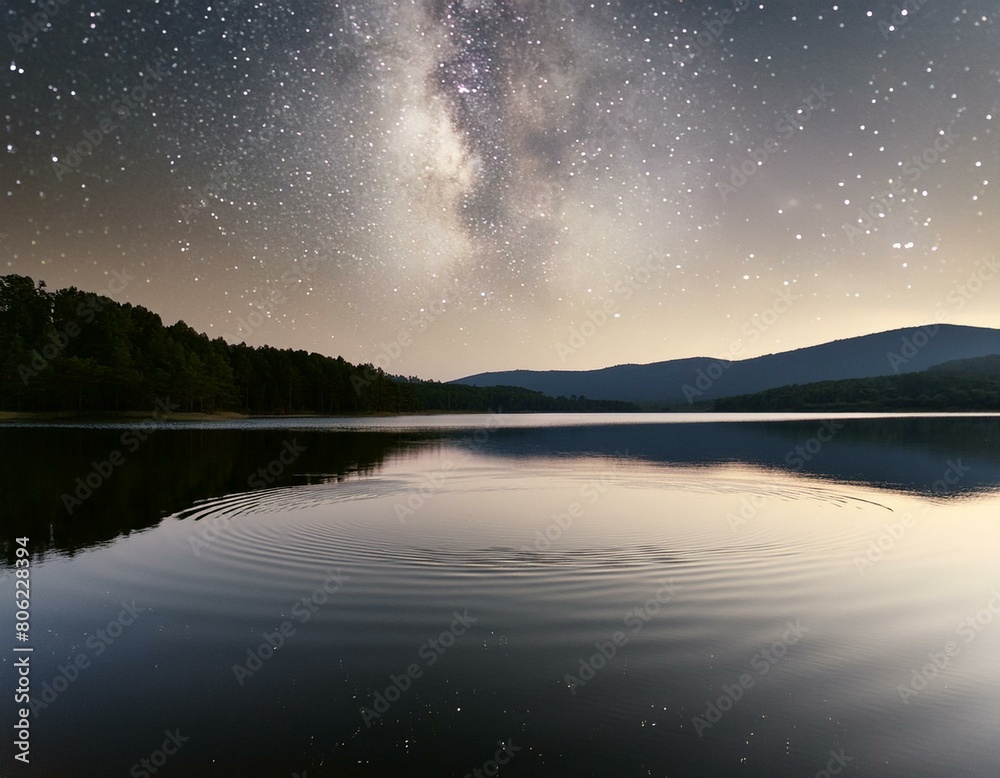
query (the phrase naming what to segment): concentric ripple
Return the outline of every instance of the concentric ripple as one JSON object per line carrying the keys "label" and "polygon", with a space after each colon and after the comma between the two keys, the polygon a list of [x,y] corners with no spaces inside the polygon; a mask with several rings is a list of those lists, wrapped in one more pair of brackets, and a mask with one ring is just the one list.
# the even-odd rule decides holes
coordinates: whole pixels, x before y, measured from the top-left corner
{"label": "concentric ripple", "polygon": [[[733,570],[772,567],[785,572],[816,563],[814,552],[826,554],[859,543],[872,521],[892,516],[892,509],[854,488],[732,468],[669,467],[593,462],[587,467],[548,459],[512,467],[468,463],[446,470],[408,470],[401,465],[385,475],[241,493],[202,502],[172,517],[204,545],[203,555],[221,576],[226,566],[244,572],[262,569],[290,575],[337,566],[391,575],[406,570],[406,578],[502,574],[514,581],[527,577],[557,581],[562,575],[594,581],[617,575],[657,575],[668,569],[679,574],[728,576]],[[860,514],[866,521],[845,521]]]}

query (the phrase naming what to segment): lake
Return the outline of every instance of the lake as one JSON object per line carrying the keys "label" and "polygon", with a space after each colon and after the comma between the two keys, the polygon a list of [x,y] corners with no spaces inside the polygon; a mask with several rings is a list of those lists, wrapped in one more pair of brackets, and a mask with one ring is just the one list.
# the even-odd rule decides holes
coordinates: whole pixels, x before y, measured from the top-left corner
{"label": "lake", "polygon": [[[0,423],[0,493],[3,505],[2,662],[4,760],[12,760],[18,647],[30,647],[30,770],[2,766],[0,773],[40,776],[503,776],[999,775],[1000,769],[1000,416],[629,415],[500,415],[70,424]],[[27,537],[31,559],[30,641],[14,641],[16,537]]]}

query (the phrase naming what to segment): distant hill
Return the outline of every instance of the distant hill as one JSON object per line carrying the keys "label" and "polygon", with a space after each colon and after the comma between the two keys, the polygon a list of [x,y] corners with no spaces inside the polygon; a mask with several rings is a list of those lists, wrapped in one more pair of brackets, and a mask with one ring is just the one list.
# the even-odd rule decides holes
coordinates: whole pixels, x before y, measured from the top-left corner
{"label": "distant hill", "polygon": [[523,370],[483,373],[459,379],[453,383],[481,386],[502,384],[530,389],[554,396],[584,396],[591,399],[619,400],[640,403],[647,406],[682,405],[725,397],[755,393],[785,385],[913,373],[951,362],[1000,354],[1000,330],[943,324],[893,330],[740,361],[732,361],[700,357],[674,360],[642,365],[629,364],[589,371],[535,371]]}
{"label": "distant hill", "polygon": [[713,410],[731,412],[761,411],[768,412],[818,411],[1000,411],[1000,354],[980,358],[954,361],[921,372],[859,379],[851,379],[786,386],[748,395],[719,399],[713,402]]}

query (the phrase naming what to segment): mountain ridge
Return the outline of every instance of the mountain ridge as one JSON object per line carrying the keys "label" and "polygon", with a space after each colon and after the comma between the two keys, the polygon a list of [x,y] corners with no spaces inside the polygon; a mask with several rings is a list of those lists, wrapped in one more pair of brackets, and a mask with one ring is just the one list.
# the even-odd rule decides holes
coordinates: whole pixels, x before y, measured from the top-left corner
{"label": "mountain ridge", "polygon": [[1000,329],[951,324],[930,324],[856,336],[740,360],[705,357],[688,357],[644,364],[630,363],[589,370],[518,370],[485,372],[456,379],[450,383],[478,386],[503,384],[541,391],[549,395],[584,396],[593,399],[619,400],[649,404],[686,404],[763,391],[781,386],[851,378],[866,378],[922,371],[949,361],[982,357],[1000,353]]}

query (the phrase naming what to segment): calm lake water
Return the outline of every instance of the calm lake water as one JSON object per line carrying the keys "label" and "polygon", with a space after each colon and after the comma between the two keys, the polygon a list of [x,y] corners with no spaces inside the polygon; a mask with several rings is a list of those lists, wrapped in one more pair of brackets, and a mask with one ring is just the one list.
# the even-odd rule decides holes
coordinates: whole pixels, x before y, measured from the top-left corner
{"label": "calm lake water", "polygon": [[[464,776],[468,774],[515,776],[957,776],[1000,776],[1000,417],[537,416],[263,420],[166,424],[0,425],[3,564],[1,673],[4,776]],[[31,538],[31,768],[13,763],[10,734],[15,726],[14,565],[17,535]]]}

